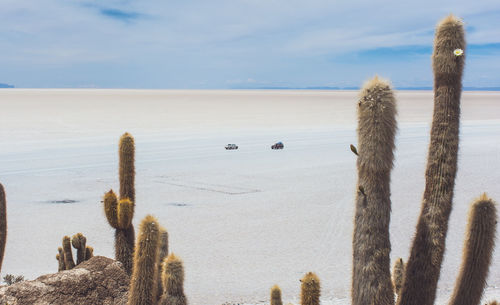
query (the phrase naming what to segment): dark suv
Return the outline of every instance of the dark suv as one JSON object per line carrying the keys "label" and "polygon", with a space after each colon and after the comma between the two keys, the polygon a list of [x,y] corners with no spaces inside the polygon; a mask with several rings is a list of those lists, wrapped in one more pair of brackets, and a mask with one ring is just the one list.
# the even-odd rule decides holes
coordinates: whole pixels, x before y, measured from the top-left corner
{"label": "dark suv", "polygon": [[284,147],[283,143],[282,142],[278,142],[274,144],[270,147],[273,149],[283,149]]}

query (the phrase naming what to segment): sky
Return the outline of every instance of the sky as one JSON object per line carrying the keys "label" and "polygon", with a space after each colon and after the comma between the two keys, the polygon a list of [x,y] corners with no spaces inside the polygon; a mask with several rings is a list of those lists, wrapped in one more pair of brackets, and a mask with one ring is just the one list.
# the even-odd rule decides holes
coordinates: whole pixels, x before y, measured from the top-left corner
{"label": "sky", "polygon": [[452,1],[428,0],[411,1],[391,0],[335,0],[135,0],[0,0],[0,82],[23,88],[91,88],[198,89],[342,87],[358,87],[367,79],[376,74],[391,80],[395,87],[432,87],[433,79],[430,60],[435,26],[439,20],[451,13],[463,19],[467,30],[466,67],[464,77],[464,87],[500,87],[500,0]]}

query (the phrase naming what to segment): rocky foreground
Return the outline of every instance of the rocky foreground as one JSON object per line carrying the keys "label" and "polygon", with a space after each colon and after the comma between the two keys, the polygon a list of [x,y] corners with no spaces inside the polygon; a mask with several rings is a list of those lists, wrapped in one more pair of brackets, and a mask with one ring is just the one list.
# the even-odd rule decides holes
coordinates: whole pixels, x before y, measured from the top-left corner
{"label": "rocky foreground", "polygon": [[96,256],[78,265],[74,269],[41,276],[34,280],[21,282],[8,286],[4,286],[0,287],[0,304],[20,305],[76,304],[115,305],[124,305],[127,303],[129,283],[129,277],[123,269],[121,263],[109,258],[101,256]]}

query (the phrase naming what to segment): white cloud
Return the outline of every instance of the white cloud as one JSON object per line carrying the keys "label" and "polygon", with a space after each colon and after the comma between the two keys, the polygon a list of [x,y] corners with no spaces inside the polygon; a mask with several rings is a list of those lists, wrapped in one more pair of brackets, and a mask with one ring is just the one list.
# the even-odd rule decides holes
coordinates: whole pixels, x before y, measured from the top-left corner
{"label": "white cloud", "polygon": [[[0,15],[0,49],[2,49],[0,79],[7,81],[13,70],[20,67],[29,70],[29,65],[41,66],[54,65],[65,68],[69,75],[72,66],[84,64],[110,64],[118,68],[151,71],[155,69],[171,69],[171,74],[206,78],[217,74],[209,79],[224,85],[227,79],[244,79],[261,71],[285,78],[291,76],[280,72],[287,63],[310,60],[325,54],[339,54],[385,47],[432,44],[433,28],[438,20],[451,12],[465,18],[466,24],[474,29],[467,37],[469,43],[483,44],[500,42],[500,3],[496,0],[483,0],[479,3],[468,1],[391,1],[263,0],[215,0],[211,1],[151,0],[138,1],[116,0],[80,0],[76,1],[58,0],[3,0]],[[126,22],[102,14],[101,9],[112,9],[140,16]],[[95,71],[102,74],[109,71]]]}

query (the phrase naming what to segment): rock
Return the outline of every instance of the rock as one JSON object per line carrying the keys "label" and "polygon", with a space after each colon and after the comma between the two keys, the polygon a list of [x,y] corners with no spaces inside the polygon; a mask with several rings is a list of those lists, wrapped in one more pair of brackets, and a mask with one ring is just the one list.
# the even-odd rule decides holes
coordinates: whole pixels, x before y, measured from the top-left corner
{"label": "rock", "polygon": [[8,286],[0,286],[0,304],[19,305],[42,305],[55,304],[60,305],[69,304],[82,305],[86,304],[105,305],[126,305],[128,296],[129,278],[123,268],[121,263],[109,258],[100,256],[96,256],[78,265],[74,269],[41,276],[35,280],[31,281],[25,281]]}

